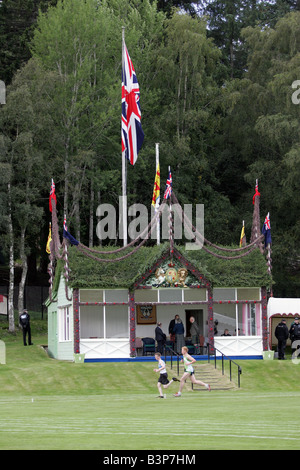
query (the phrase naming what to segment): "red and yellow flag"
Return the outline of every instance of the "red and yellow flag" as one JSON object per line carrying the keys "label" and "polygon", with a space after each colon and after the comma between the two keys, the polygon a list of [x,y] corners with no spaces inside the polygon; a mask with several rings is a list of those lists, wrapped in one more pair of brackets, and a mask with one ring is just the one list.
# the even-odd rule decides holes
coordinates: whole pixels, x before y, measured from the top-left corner
{"label": "red and yellow flag", "polygon": [[160,200],[160,167],[158,162],[155,179],[154,186],[152,201],[152,204],[155,208],[157,210],[159,206]]}
{"label": "red and yellow flag", "polygon": [[51,253],[50,246],[50,244],[52,240],[51,225],[51,223],[49,223],[49,231],[48,238],[46,246],[46,251],[49,255]]}
{"label": "red and yellow flag", "polygon": [[242,247],[246,245],[246,240],[245,231],[244,222],[242,228],[241,232],[240,241],[240,242],[239,246]]}

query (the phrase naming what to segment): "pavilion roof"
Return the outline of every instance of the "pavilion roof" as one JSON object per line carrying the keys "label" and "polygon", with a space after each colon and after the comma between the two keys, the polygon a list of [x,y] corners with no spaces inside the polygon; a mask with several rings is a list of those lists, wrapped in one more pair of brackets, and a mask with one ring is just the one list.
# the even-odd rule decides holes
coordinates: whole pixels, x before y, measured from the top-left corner
{"label": "pavilion roof", "polygon": [[[70,273],[69,278],[69,286],[73,288],[102,288],[109,289],[126,288],[133,289],[142,276],[167,259],[171,260],[170,247],[168,242],[159,245],[143,246],[126,258],[119,261],[109,262],[102,262],[81,253],[76,246],[70,247],[68,251]],[[214,256],[202,249],[196,250],[187,250],[183,245],[175,245],[176,256],[181,255],[183,260],[187,261],[206,277],[213,287],[263,287],[271,285],[271,278],[267,272],[266,260],[258,247],[246,256],[233,259],[226,259]],[[103,255],[99,254],[99,259],[112,259],[119,258],[133,250],[129,248],[121,253]],[[99,246],[99,251],[104,252],[105,248]],[[113,247],[108,247],[107,251],[113,251]],[[92,256],[97,256],[94,251]],[[60,270],[64,269],[61,264]],[[211,251],[218,252],[212,248]]]}

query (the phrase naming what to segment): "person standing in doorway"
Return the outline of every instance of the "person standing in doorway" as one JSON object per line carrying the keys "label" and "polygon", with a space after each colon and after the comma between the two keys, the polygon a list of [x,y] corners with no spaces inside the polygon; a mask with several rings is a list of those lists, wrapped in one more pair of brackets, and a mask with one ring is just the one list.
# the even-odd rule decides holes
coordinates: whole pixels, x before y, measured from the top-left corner
{"label": "person standing in doorway", "polygon": [[200,334],[200,329],[193,316],[191,316],[189,320],[191,324],[190,329],[191,339],[196,351],[198,352],[200,340],[199,338]]}
{"label": "person standing in doorway", "polygon": [[19,318],[19,322],[22,328],[23,334],[23,342],[24,346],[27,346],[26,339],[27,334],[28,336],[28,343],[29,345],[33,345],[33,343],[31,341],[31,335],[30,316],[25,308],[22,314],[21,314]]}
{"label": "person standing in doorway", "polygon": [[175,349],[176,338],[175,335],[174,331],[174,327],[177,322],[179,318],[179,316],[177,313],[174,318],[170,321],[168,331],[169,331],[170,339],[171,343],[172,341],[172,348]]}
{"label": "person standing in doorway", "polygon": [[177,322],[176,322],[174,327],[173,330],[176,339],[175,344],[175,350],[179,355],[181,352],[181,350],[184,345],[185,345],[184,334],[184,326],[180,318],[178,318]]}
{"label": "person standing in doorway", "polygon": [[158,321],[157,326],[155,329],[155,338],[157,342],[157,352],[160,352],[158,353],[163,354],[163,350],[166,340],[166,336],[163,332],[161,326],[162,328],[162,323]]}

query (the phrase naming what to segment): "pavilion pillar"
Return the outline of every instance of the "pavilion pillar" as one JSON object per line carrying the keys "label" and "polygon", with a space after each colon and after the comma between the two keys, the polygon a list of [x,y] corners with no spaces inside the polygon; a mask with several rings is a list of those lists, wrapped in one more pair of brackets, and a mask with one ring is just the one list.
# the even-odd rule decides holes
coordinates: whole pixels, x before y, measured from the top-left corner
{"label": "pavilion pillar", "polygon": [[129,336],[130,340],[130,356],[135,358],[136,354],[136,346],[135,348],[136,335],[135,306],[135,297],[134,292],[129,291],[128,295],[129,315],[129,324],[130,332]]}
{"label": "pavilion pillar", "polygon": [[74,353],[76,354],[80,353],[80,332],[79,311],[79,289],[74,289],[73,292],[73,309],[74,327],[73,325],[74,331]]}
{"label": "pavilion pillar", "polygon": [[214,353],[214,325],[213,304],[213,294],[212,287],[208,285],[207,290],[207,294],[208,314],[208,329],[209,353],[212,354]]}
{"label": "pavilion pillar", "polygon": [[268,325],[267,304],[268,299],[267,298],[267,291],[266,287],[262,287],[261,290],[261,301],[262,329],[263,347],[263,351],[265,351],[269,349],[269,338]]}

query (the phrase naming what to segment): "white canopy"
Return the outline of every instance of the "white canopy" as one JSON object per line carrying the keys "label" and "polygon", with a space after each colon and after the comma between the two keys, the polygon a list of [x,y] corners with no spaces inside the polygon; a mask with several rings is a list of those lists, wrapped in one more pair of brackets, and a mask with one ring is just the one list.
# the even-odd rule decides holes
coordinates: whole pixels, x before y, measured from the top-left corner
{"label": "white canopy", "polygon": [[300,298],[277,298],[271,297],[268,301],[267,311],[268,313],[268,319],[272,316],[276,314],[285,315],[299,315],[300,317]]}

